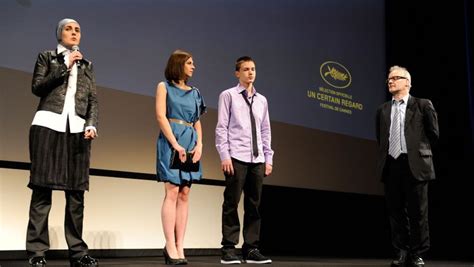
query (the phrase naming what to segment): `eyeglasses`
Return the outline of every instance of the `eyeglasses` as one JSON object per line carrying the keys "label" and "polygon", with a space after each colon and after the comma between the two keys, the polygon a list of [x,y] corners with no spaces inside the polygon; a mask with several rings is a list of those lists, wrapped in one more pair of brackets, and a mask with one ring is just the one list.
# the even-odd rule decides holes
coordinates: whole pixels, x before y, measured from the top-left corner
{"label": "eyeglasses", "polygon": [[392,79],[392,81],[396,81],[402,79],[407,79],[406,77],[400,76],[392,76],[394,77],[389,77],[386,81],[386,83],[389,83]]}

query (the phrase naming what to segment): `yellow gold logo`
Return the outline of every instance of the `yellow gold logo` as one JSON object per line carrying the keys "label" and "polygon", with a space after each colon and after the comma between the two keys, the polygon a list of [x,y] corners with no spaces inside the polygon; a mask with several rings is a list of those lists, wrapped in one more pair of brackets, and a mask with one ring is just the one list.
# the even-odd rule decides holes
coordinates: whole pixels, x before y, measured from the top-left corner
{"label": "yellow gold logo", "polygon": [[333,87],[342,89],[347,87],[351,85],[352,79],[350,73],[347,68],[346,68],[341,64],[337,62],[331,61],[327,61],[320,65],[320,74],[323,80],[328,84]]}

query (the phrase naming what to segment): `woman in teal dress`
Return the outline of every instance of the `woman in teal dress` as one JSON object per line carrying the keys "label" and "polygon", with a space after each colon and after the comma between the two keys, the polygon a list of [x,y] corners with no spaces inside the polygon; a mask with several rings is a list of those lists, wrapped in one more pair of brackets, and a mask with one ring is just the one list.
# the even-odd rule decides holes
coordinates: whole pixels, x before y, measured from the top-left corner
{"label": "woman in teal dress", "polygon": [[198,89],[187,84],[188,79],[192,76],[195,68],[191,54],[181,50],[176,50],[169,58],[165,72],[166,81],[158,83],[156,97],[156,114],[160,132],[157,143],[157,167],[158,179],[164,182],[165,194],[161,212],[162,224],[166,242],[164,250],[165,264],[187,264],[184,254],[184,248],[183,244],[188,214],[188,201],[190,189],[192,182],[201,179],[202,173],[201,165],[197,172],[188,172],[177,169],[170,169],[172,151],[176,150],[182,163],[186,160],[186,152],[193,153],[192,162],[197,162],[201,159],[202,149],[202,133],[200,117],[205,111],[204,101]]}

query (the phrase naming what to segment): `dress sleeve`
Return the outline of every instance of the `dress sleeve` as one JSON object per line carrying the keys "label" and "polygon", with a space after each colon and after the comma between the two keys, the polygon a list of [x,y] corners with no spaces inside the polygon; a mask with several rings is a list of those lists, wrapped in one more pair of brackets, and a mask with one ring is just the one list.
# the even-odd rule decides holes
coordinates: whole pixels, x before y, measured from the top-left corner
{"label": "dress sleeve", "polygon": [[205,103],[204,99],[201,94],[199,90],[196,88],[197,95],[196,100],[197,105],[198,109],[198,114],[196,122],[198,120],[200,116],[207,112],[207,107]]}

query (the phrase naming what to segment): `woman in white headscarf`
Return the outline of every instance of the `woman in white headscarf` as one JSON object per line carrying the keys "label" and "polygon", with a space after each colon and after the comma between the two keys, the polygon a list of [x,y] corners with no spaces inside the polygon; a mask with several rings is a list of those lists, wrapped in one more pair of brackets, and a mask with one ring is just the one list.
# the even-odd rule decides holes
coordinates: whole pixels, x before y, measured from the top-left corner
{"label": "woman in white headscarf", "polygon": [[66,201],[64,229],[69,251],[69,258],[72,266],[98,266],[98,261],[88,255],[88,247],[82,237],[84,206],[84,192],[89,189],[89,166],[91,142],[97,135],[98,110],[95,81],[92,63],[84,58],[79,49],[81,37],[81,28],[77,21],[67,18],[59,21],[56,31],[56,35],[58,43],[55,50],[41,52],[38,56],[34,71],[32,83],[32,93],[41,98],[31,126],[29,136],[30,158],[31,162],[30,179],[28,186],[32,191],[26,245],[30,265],[36,267],[42,267],[46,265],[45,253],[49,248],[48,217],[52,200],[52,190],[60,190],[65,192]]}

